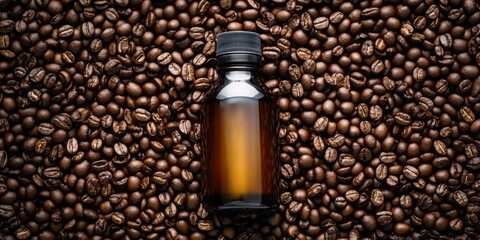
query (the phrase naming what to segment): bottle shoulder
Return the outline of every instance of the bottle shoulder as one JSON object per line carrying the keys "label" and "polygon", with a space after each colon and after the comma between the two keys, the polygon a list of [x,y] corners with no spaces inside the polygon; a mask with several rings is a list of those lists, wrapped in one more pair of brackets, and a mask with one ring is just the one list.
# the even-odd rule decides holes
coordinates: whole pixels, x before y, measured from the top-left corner
{"label": "bottle shoulder", "polygon": [[225,84],[220,88],[218,94],[216,95],[216,99],[220,100],[237,97],[242,97],[258,99],[265,97],[265,95],[259,90],[257,86],[254,85],[250,82],[240,81],[233,81]]}
{"label": "bottle shoulder", "polygon": [[242,97],[258,99],[266,97],[259,87],[254,83],[256,79],[262,77],[258,73],[250,71],[244,70],[234,70],[232,71],[227,71],[222,73],[221,77],[224,83],[219,89],[215,97],[218,100],[220,100],[237,97]]}

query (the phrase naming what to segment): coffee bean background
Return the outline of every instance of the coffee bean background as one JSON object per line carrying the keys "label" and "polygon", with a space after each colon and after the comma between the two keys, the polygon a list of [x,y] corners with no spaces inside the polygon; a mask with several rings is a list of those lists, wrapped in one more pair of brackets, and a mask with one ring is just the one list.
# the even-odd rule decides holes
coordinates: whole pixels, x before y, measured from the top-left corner
{"label": "coffee bean background", "polygon": [[[480,7],[476,0],[353,0],[222,0],[216,1],[88,0],[0,0],[0,239],[380,239],[478,239],[480,210]],[[215,60],[216,33],[232,30],[256,31],[261,34],[263,46],[265,88],[273,95],[278,106],[281,179],[278,212],[267,216],[253,215],[218,216],[207,213],[201,203],[201,104],[213,87],[219,84]]]}

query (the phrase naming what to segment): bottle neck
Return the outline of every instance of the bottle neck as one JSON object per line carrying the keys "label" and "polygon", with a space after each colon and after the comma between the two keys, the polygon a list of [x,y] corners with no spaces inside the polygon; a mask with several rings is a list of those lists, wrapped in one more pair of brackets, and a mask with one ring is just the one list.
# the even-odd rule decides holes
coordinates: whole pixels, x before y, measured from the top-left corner
{"label": "bottle neck", "polygon": [[219,69],[220,68],[232,66],[250,66],[255,68],[259,68],[261,65],[261,55],[259,55],[248,53],[232,53],[230,54],[226,54],[218,56],[217,57]]}

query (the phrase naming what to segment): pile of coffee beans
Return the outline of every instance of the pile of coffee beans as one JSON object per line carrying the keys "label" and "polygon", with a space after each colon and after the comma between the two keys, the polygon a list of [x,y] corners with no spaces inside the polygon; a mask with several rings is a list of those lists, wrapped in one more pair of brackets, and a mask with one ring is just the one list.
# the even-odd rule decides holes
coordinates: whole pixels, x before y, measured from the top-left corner
{"label": "pile of coffee beans", "polygon": [[[480,6],[476,0],[220,0],[216,1],[200,0],[0,0],[0,239],[7,239],[402,239],[478,239],[480,228]],[[278,212],[270,215],[219,216],[208,213],[201,204],[202,144],[201,109],[210,88],[218,82],[215,56],[216,34],[233,30],[255,31],[262,35],[265,87],[271,92],[278,106],[280,125],[278,134],[281,181]]]}

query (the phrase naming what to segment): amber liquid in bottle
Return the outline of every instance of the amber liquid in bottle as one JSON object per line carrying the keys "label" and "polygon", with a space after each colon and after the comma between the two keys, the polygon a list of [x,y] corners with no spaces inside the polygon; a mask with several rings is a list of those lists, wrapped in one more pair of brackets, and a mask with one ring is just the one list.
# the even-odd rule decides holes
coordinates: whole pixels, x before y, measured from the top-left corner
{"label": "amber liquid in bottle", "polygon": [[273,209],[276,204],[276,190],[277,174],[275,141],[276,125],[274,106],[272,102],[252,81],[261,75],[248,71],[228,71],[222,76],[226,79],[224,85],[219,89],[218,94],[205,106],[203,123],[205,127],[204,151],[204,199],[207,209],[222,212],[228,211],[233,212],[267,211]]}

